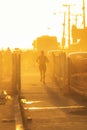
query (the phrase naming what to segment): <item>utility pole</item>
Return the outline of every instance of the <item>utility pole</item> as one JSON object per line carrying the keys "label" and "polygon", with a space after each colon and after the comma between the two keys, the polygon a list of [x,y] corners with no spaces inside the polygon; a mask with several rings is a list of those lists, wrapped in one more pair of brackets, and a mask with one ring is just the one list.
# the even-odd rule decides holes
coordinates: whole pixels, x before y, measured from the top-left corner
{"label": "utility pole", "polygon": [[83,9],[82,7],[83,11],[83,28],[85,28],[85,0],[83,0]]}
{"label": "utility pole", "polygon": [[70,45],[70,7],[74,5],[67,4],[62,5],[68,7],[68,48]]}
{"label": "utility pole", "polygon": [[78,16],[82,16],[82,14],[73,14],[74,17],[75,15],[75,22],[76,28],[78,25],[77,26]]}
{"label": "utility pole", "polygon": [[[60,13],[58,14],[63,13],[64,17],[63,25],[63,29],[62,40],[62,49],[65,45],[65,41],[66,43],[65,36],[65,24],[66,16],[66,12],[57,12]],[[56,15],[58,13],[54,12],[53,15]]]}
{"label": "utility pole", "polygon": [[64,12],[64,19],[63,28],[63,32],[62,43],[62,47],[66,46],[65,45],[65,24],[66,16],[66,12]]}

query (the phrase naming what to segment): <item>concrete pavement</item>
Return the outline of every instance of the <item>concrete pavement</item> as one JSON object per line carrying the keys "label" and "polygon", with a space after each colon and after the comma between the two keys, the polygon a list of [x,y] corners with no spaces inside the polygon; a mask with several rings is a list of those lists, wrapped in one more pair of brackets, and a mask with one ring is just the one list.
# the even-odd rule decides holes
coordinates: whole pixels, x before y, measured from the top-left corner
{"label": "concrete pavement", "polygon": [[[40,80],[39,72],[33,71],[33,73],[31,72],[27,72],[26,74],[22,74],[22,81],[21,92],[23,96],[24,96],[26,100],[24,106],[26,114],[26,116],[31,118],[33,119],[28,121],[28,125],[29,129],[34,130],[73,130],[86,130],[87,128],[87,122],[86,124],[87,118],[87,112],[83,109],[84,105],[80,103],[80,98],[77,97],[79,96],[73,98],[72,96],[67,94],[66,90],[62,89],[62,85],[61,87],[52,82],[48,76],[47,74],[46,77],[46,84],[44,85]],[[77,100],[78,98],[79,102]],[[82,112],[82,116],[81,114]],[[84,114],[85,112],[85,116]],[[80,114],[77,114],[78,113]]]}

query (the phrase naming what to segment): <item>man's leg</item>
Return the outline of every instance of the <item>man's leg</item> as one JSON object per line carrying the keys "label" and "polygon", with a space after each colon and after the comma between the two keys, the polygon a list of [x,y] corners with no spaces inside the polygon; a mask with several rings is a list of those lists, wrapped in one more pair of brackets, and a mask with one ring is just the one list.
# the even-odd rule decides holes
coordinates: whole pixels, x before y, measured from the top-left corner
{"label": "man's leg", "polygon": [[40,81],[42,81],[42,71],[40,69]]}
{"label": "man's leg", "polygon": [[42,81],[42,68],[43,67],[39,66],[40,76],[40,81]]}
{"label": "man's leg", "polygon": [[43,71],[43,83],[45,83],[45,71]]}
{"label": "man's leg", "polygon": [[46,70],[46,66],[45,64],[43,71],[43,82],[45,85],[45,76]]}

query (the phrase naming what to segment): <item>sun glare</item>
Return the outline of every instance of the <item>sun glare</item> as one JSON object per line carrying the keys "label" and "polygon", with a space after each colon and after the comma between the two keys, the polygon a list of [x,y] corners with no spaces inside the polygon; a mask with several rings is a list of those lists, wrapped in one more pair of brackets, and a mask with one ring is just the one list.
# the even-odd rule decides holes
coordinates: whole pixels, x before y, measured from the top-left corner
{"label": "sun glare", "polygon": [[[31,48],[33,47],[32,44],[35,39],[40,36],[45,35],[51,35],[56,36],[59,41],[61,41],[62,37],[63,29],[64,17],[64,13],[65,11],[67,15],[67,9],[66,7],[63,7],[63,4],[68,4],[73,5],[71,8],[71,24],[75,23],[75,19],[74,15],[77,14],[82,14],[82,0],[68,0],[70,1],[64,0],[31,0],[33,1],[27,0],[14,0],[16,1],[10,0],[2,0],[4,1],[0,1],[0,42],[0,48],[4,48],[8,47],[13,48],[17,47],[22,48]],[[78,27],[80,27],[82,22],[82,18],[80,17],[78,17]],[[67,17],[69,16],[66,16],[66,31],[67,29]],[[67,36],[67,30],[65,35]],[[87,0],[85,2],[87,5]],[[55,13],[57,15],[54,15],[54,11]]]}

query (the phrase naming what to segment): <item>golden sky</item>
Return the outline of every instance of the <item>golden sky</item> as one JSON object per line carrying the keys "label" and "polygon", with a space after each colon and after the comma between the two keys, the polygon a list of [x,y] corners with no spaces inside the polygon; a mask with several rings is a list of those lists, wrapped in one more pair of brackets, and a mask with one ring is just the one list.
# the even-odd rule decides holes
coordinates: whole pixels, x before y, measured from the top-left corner
{"label": "golden sky", "polygon": [[[74,6],[71,6],[71,24],[75,23],[75,14],[82,14],[82,4],[83,0],[42,0],[0,0],[0,48],[5,47],[15,48],[13,47],[31,48],[32,46],[32,44],[33,40],[39,36],[44,35],[53,35],[57,36],[58,40],[60,41],[62,37],[62,33],[64,14],[64,10],[66,13],[66,28],[67,26],[67,12],[68,8],[63,6],[63,4],[70,4]],[[82,26],[82,17],[80,16],[79,15],[77,24],[79,28],[80,27]],[[85,0],[85,8],[87,5],[87,0]],[[56,12],[56,15],[54,15],[54,12]],[[66,38],[67,36],[67,31],[66,32]],[[86,11],[87,13],[87,8]],[[67,30],[67,28],[65,29]]]}

